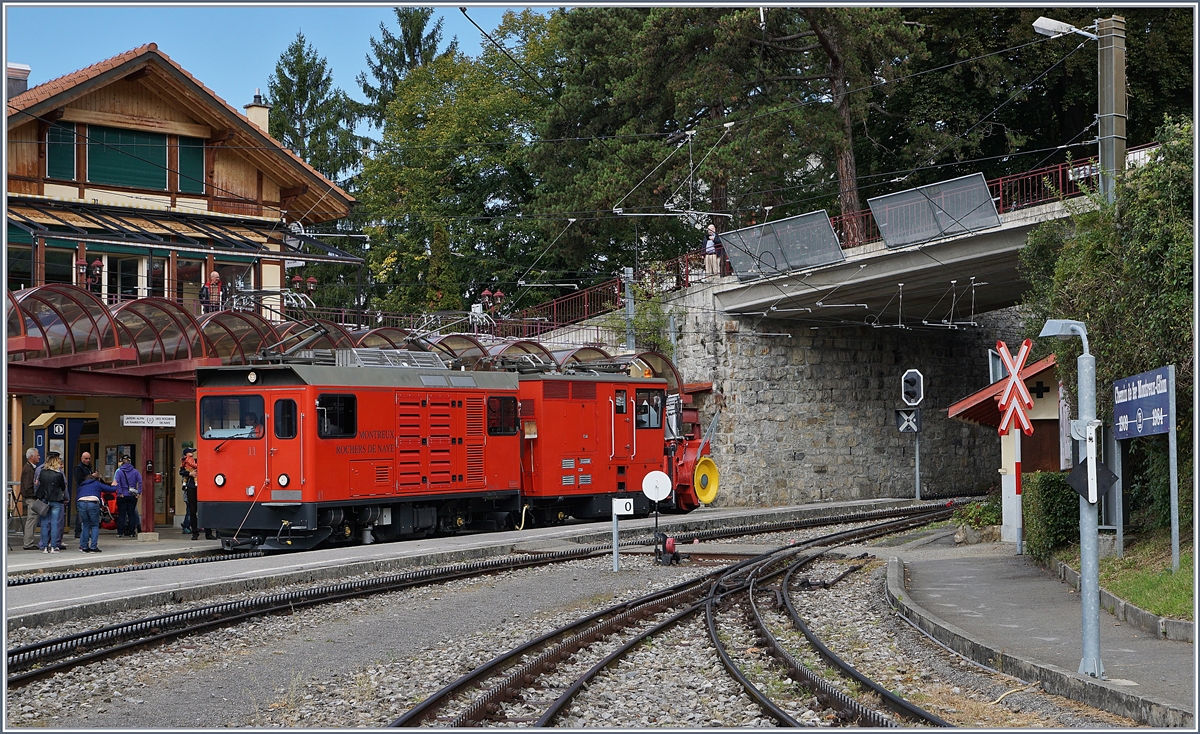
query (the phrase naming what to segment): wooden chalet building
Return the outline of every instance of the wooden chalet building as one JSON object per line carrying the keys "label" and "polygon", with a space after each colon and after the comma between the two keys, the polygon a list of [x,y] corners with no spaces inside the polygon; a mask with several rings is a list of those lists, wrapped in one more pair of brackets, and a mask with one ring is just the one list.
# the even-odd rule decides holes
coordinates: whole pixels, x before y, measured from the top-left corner
{"label": "wooden chalet building", "polygon": [[[348,216],[355,199],[267,133],[270,108],[257,96],[239,112],[151,43],[30,88],[28,67],[10,63],[7,70],[6,295],[8,409],[11,467],[19,473],[25,449],[35,444],[35,427],[52,419],[45,414],[76,416],[84,424],[62,458],[72,467],[87,449],[103,471],[115,448],[134,447],[139,470],[151,456],[159,478],[152,514],[143,508],[143,528],[170,521],[173,507],[183,508],[172,477],[182,445],[195,442],[194,368],[238,362],[300,325],[278,323],[284,292],[309,263],[332,262],[361,265],[361,261],[306,233],[310,226]],[[135,428],[122,425],[122,414],[175,415],[174,428]],[[215,270],[225,286],[212,303],[200,303],[201,287]]]}

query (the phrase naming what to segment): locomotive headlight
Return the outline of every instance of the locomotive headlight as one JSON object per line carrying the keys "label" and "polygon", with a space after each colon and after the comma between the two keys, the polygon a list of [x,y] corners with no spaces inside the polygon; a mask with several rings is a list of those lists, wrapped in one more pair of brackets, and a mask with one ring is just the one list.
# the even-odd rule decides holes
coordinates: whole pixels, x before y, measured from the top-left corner
{"label": "locomotive headlight", "polygon": [[255,486],[251,485],[246,487],[246,495],[249,496],[253,496],[255,492]]}
{"label": "locomotive headlight", "polygon": [[214,484],[219,487],[223,487],[226,482],[226,478],[224,474],[218,473],[214,478]]}
{"label": "locomotive headlight", "polygon": [[257,382],[258,377],[256,372],[252,371],[247,374],[247,379],[249,383],[253,384]]}
{"label": "locomotive headlight", "polygon": [[289,475],[285,474],[280,474],[277,479],[277,482],[280,487],[287,487],[290,481]]}

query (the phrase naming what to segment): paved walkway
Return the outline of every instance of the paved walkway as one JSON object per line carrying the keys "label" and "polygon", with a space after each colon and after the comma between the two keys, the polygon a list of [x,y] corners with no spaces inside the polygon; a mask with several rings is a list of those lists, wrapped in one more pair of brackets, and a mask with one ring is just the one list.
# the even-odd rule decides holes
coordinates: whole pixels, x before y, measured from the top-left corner
{"label": "paved walkway", "polygon": [[[1006,655],[1033,665],[1023,674],[1015,670],[1002,670],[1018,676],[1046,680],[1047,671],[1060,671],[1066,676],[1084,680],[1078,671],[1082,655],[1082,613],[1080,595],[1029,559],[1015,554],[1015,544],[1002,543],[956,546],[948,533],[925,545],[901,546],[876,554],[880,557],[896,556],[904,564],[903,593],[919,613],[944,632],[957,633],[970,639],[976,649],[984,648],[999,654],[978,662],[1001,668]],[[1094,694],[1102,698],[1125,698],[1111,693],[1124,693],[1194,715],[1196,657],[1194,644],[1165,640],[1121,622],[1107,612],[1100,611],[1101,657],[1108,681],[1100,682]],[[1040,663],[1043,671],[1040,676],[1036,672]]]}

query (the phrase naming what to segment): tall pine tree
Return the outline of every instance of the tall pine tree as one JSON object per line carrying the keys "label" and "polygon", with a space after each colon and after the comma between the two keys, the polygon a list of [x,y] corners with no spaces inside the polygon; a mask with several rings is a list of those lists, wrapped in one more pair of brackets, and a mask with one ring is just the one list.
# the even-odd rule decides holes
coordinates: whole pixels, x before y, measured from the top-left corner
{"label": "tall pine tree", "polygon": [[[362,108],[362,115],[376,127],[383,127],[387,106],[395,98],[397,86],[411,70],[431,62],[438,57],[437,49],[441,42],[443,21],[439,19],[426,33],[434,8],[409,8],[393,7],[400,34],[395,36],[384,24],[380,24],[380,39],[370,38],[371,53],[366,56],[370,77],[364,71],[358,75],[357,81],[368,101]],[[452,55],[458,49],[455,37],[441,56]]]}
{"label": "tall pine tree", "polygon": [[268,82],[268,103],[273,106],[269,124],[269,133],[325,176],[336,181],[343,180],[359,162],[359,141],[352,131],[356,121],[351,102],[345,93],[333,85],[332,73],[325,58],[319,56],[313,47],[307,43],[302,32],[298,32],[296,38],[281,55]]}

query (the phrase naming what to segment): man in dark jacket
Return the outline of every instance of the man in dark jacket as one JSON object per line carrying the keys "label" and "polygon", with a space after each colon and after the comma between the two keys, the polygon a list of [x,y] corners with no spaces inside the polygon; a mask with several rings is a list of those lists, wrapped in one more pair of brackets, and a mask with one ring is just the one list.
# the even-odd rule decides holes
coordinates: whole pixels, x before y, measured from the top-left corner
{"label": "man in dark jacket", "polygon": [[[92,458],[89,452],[82,452],[80,459],[80,463],[73,469],[72,484],[76,491],[89,479],[97,479],[99,476],[92,466]],[[81,519],[76,512],[74,527],[75,538],[80,538],[81,532]]]}
{"label": "man in dark jacket", "polygon": [[26,514],[23,537],[23,549],[28,550],[38,550],[36,533],[40,521],[40,517],[29,504],[35,497],[35,471],[41,460],[39,451],[35,448],[31,448],[26,451],[26,461],[22,468],[20,483],[21,500],[25,503]]}
{"label": "man in dark jacket", "polygon": [[115,478],[115,485],[117,489],[117,499],[118,513],[117,526],[118,536],[137,537],[140,525],[137,509],[137,503],[140,498],[143,487],[142,475],[133,467],[130,455],[126,454],[122,458],[123,464],[118,468]]}

